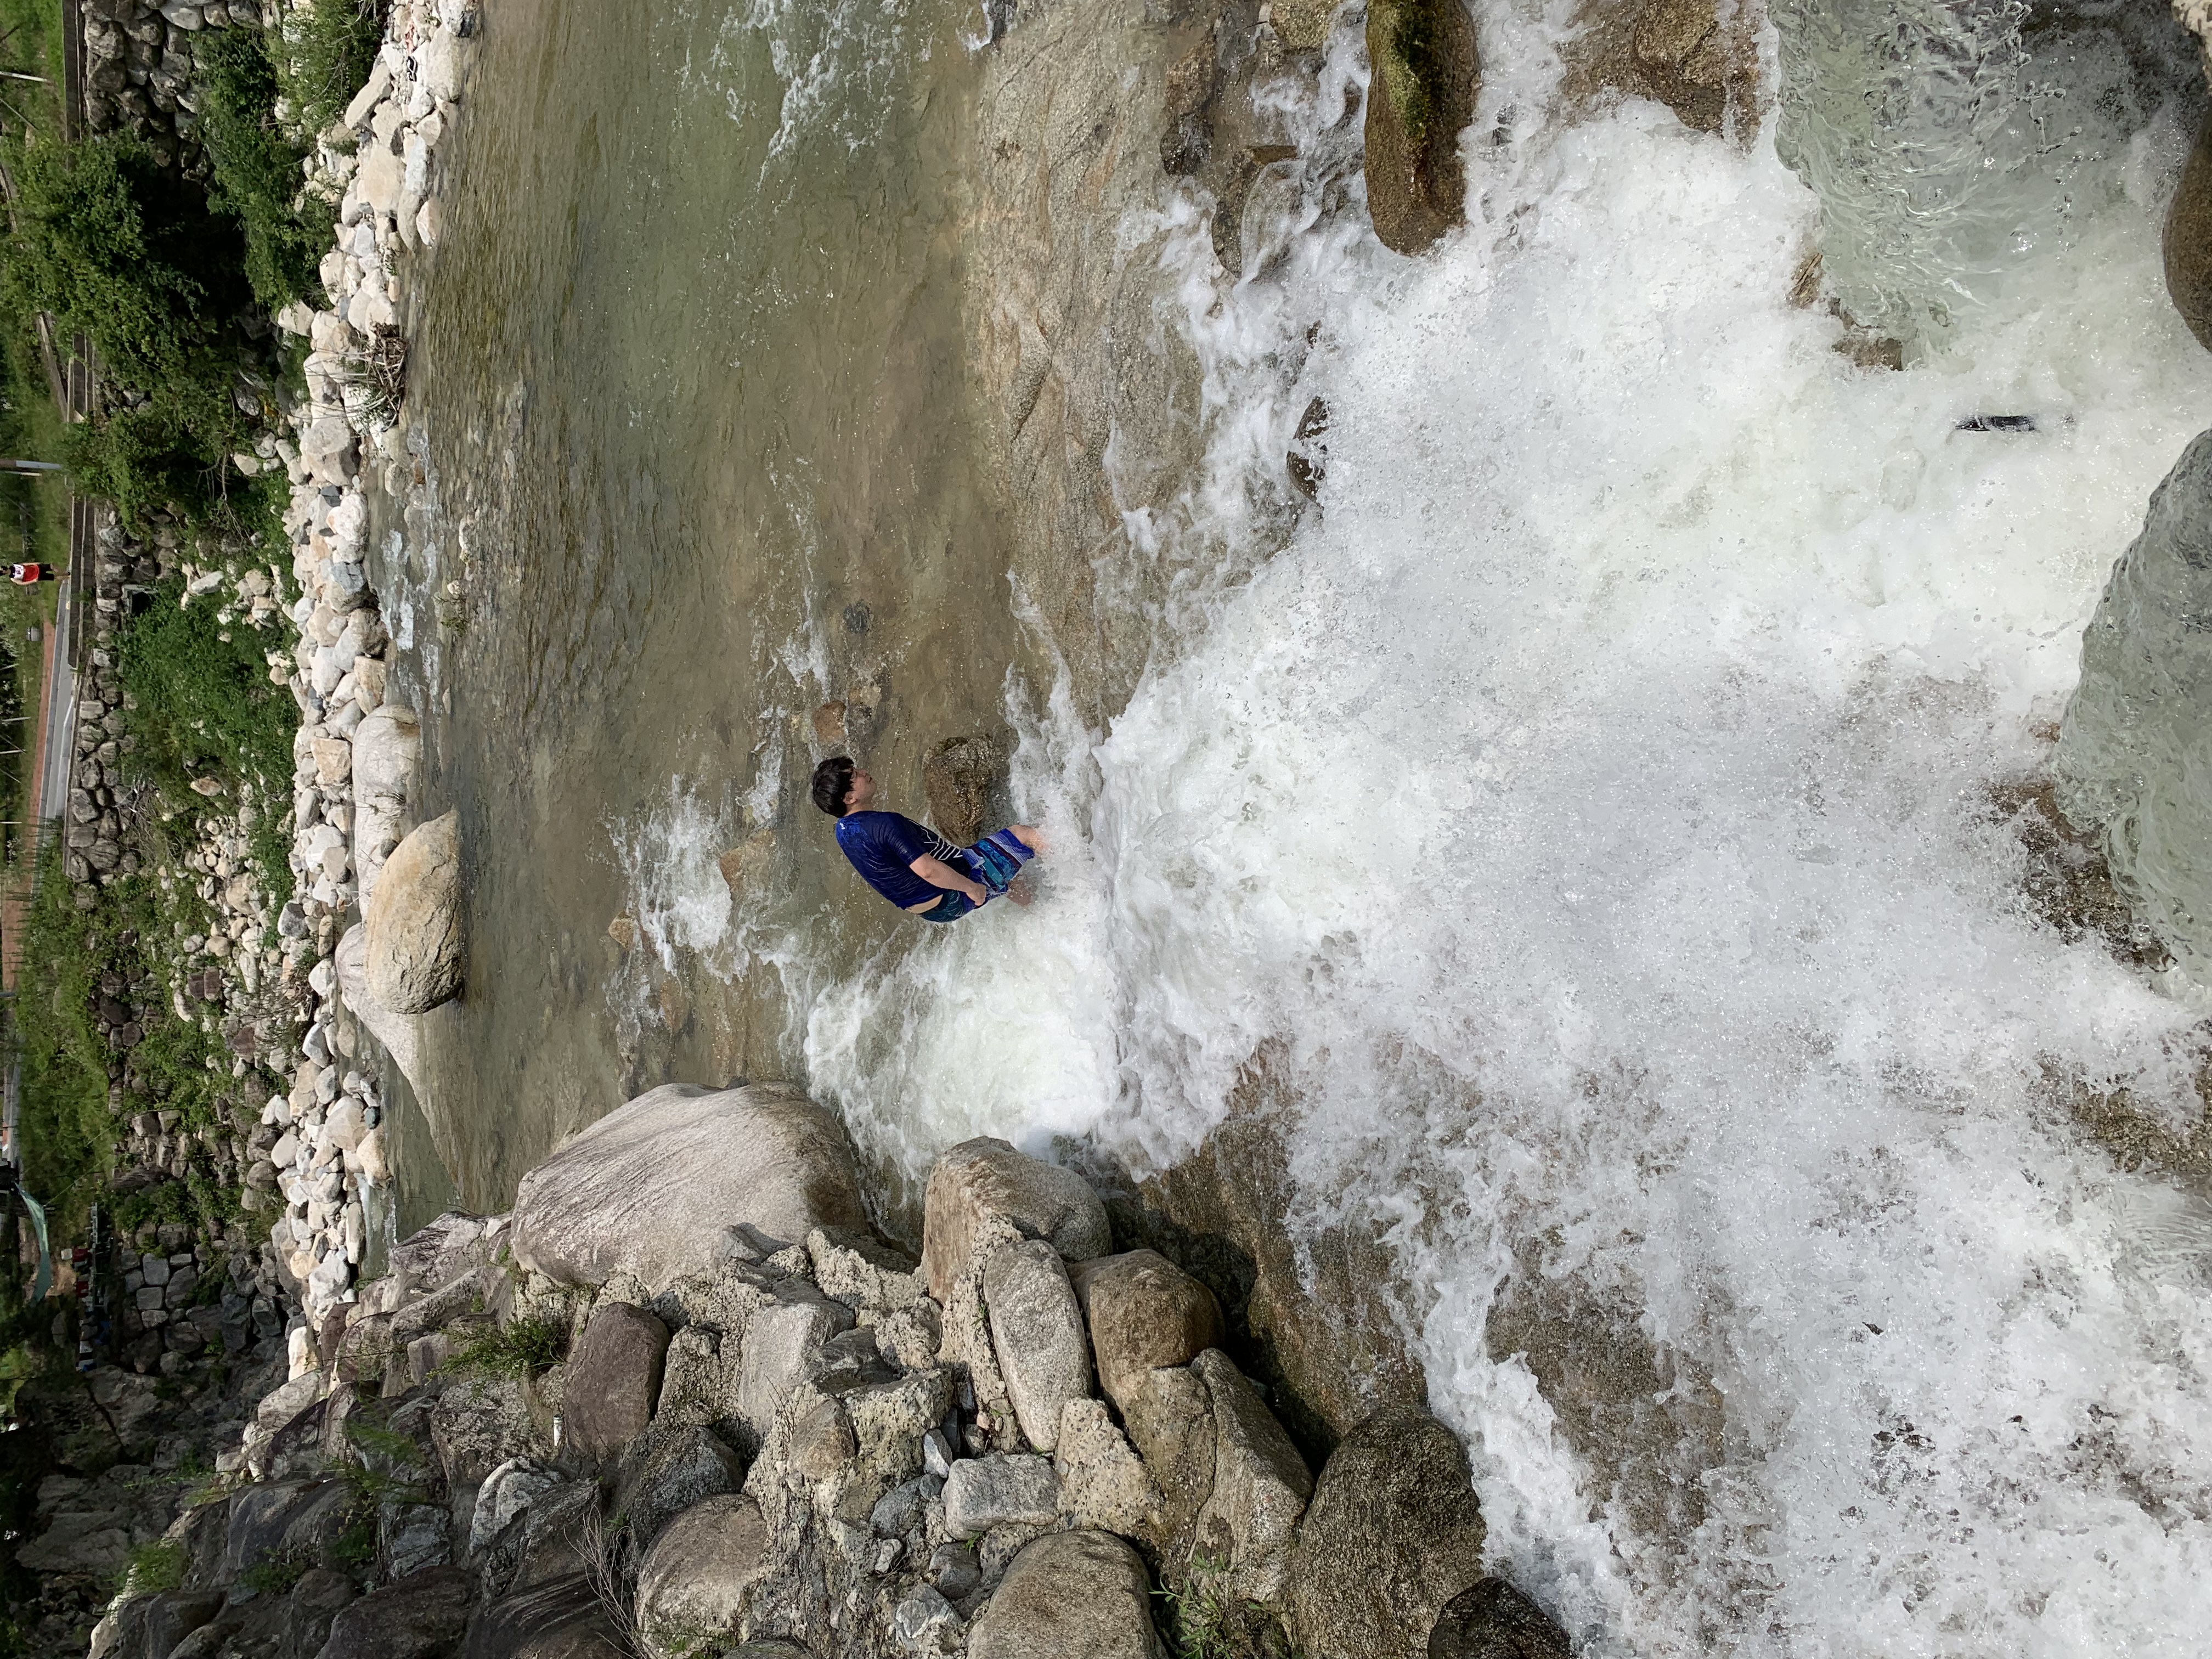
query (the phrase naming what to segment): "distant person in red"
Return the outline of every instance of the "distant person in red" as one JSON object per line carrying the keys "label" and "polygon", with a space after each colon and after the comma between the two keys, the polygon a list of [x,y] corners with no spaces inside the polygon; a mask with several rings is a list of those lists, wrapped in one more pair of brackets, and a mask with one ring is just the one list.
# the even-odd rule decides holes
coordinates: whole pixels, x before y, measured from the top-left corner
{"label": "distant person in red", "polygon": [[9,580],[16,585],[33,586],[40,582],[58,580],[63,573],[58,566],[47,562],[16,562],[8,565]]}
{"label": "distant person in red", "polygon": [[929,922],[950,923],[1001,896],[1025,906],[1030,896],[1016,881],[1020,869],[1040,850],[1042,840],[1035,828],[1017,824],[994,832],[966,849],[899,813],[874,809],[876,781],[846,756],[822,762],[812,776],[811,798],[818,808],[837,819],[836,837],[841,848],[863,878],[888,901]]}

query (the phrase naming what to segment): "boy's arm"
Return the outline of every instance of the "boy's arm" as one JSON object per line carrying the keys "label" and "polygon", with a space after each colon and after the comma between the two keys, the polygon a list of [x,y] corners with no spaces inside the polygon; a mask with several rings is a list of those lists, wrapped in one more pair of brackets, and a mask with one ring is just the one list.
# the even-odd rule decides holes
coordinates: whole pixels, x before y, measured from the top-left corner
{"label": "boy's arm", "polygon": [[912,860],[908,867],[916,874],[936,887],[961,893],[979,906],[988,902],[988,891],[979,884],[963,876],[933,856],[924,854]]}

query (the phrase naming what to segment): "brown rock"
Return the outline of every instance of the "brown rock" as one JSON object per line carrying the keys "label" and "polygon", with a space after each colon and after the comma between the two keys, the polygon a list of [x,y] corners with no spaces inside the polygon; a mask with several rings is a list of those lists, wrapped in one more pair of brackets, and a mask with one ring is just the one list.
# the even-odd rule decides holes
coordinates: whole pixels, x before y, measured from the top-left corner
{"label": "brown rock", "polygon": [[1336,0],[1273,0],[1270,15],[1276,33],[1285,48],[1296,52],[1316,51],[1325,44],[1336,9]]}
{"label": "brown rock", "polygon": [[2199,343],[2212,350],[2212,118],[2209,118],[2185,165],[2168,210],[2162,239],[2166,283],[2172,301]]}
{"label": "brown rock", "polygon": [[757,884],[769,870],[776,845],[773,830],[764,829],[758,830],[738,847],[722,853],[718,861],[720,872],[734,899],[742,896],[748,884]]}
{"label": "brown rock", "polygon": [[1189,1368],[1171,1368],[1150,1372],[1130,1390],[1123,1413],[1127,1432],[1164,1500],[1159,1548],[1164,1557],[1187,1559],[1198,1515],[1212,1495],[1216,1437],[1208,1390],[1203,1380]]}
{"label": "brown rock", "polygon": [[607,935],[624,955],[636,949],[641,937],[639,925],[635,917],[624,914],[613,918],[608,925]]}
{"label": "brown rock", "polygon": [[1486,1528],[1471,1483],[1468,1456],[1456,1435],[1425,1412],[1400,1409],[1379,1413],[1346,1435],[1325,1468],[1296,1540],[1288,1583],[1295,1637],[1307,1650],[1348,1659],[1394,1659],[1423,1651],[1444,1607],[1485,1577],[1481,1559]]}
{"label": "brown rock", "polygon": [[1048,1534],[1027,1544],[1009,1565],[1003,1582],[972,1627],[967,1650],[970,1659],[1164,1659],[1152,1622],[1148,1577],[1136,1552],[1121,1539],[1099,1531],[1072,1531]]}
{"label": "brown rock", "polygon": [[956,844],[965,847],[978,840],[990,827],[990,796],[1004,778],[1006,759],[998,744],[988,736],[976,734],[951,738],[939,744],[924,761],[923,782],[932,818],[937,829]]}
{"label": "brown rock", "polygon": [[1571,1659],[1571,1648],[1565,1636],[1531,1600],[1502,1579],[1487,1577],[1446,1603],[1430,1634],[1426,1649],[1427,1659]]}
{"label": "brown rock", "polygon": [[567,1439],[583,1455],[599,1462],[610,1459],[647,1428],[658,1400],[670,1334],[665,1324],[649,1311],[624,1304],[611,1304],[593,1312],[568,1363],[563,1393]]}
{"label": "brown rock", "polygon": [[825,750],[841,750],[848,744],[847,705],[842,700],[832,700],[821,705],[813,711],[811,723],[816,741]]}
{"label": "brown rock", "polygon": [[1070,1279],[1086,1319],[1102,1389],[1126,1416],[1134,1389],[1155,1369],[1188,1365],[1202,1352],[1222,1346],[1224,1328],[1218,1302],[1210,1289],[1152,1250],[1139,1250],[1083,1262],[1071,1271]]}
{"label": "brown rock", "polygon": [[1081,1261],[1103,1255],[1111,1247],[1111,1234],[1103,1206],[1086,1182],[1071,1171],[1024,1155],[1003,1140],[982,1136],[960,1144],[944,1153],[933,1165],[926,1190],[922,1269],[933,1296],[944,1304],[954,1285],[968,1273],[978,1239],[996,1223],[1021,1237],[1045,1239],[1067,1261]]}
{"label": "brown rock", "polygon": [[1282,1428],[1225,1354],[1213,1349],[1198,1357],[1192,1368],[1206,1386],[1215,1431],[1212,1491],[1197,1520],[1196,1550],[1228,1568],[1227,1585],[1239,1598],[1273,1602],[1281,1596],[1297,1526],[1315,1489],[1311,1474]]}
{"label": "brown rock", "polygon": [[1457,147],[1460,134],[1471,120],[1480,83],[1480,64],[1472,21],[1460,0],[1370,0],[1366,35],[1372,72],[1365,120],[1365,171],[1370,215],[1378,239],[1401,254],[1419,254],[1464,218],[1464,179]]}

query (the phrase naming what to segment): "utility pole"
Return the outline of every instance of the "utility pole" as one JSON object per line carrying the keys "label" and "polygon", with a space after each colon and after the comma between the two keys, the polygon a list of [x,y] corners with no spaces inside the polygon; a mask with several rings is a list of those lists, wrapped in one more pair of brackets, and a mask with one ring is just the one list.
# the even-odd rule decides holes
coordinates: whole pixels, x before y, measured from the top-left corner
{"label": "utility pole", "polygon": [[9,473],[34,475],[64,471],[63,463],[8,458],[0,458],[0,473]]}

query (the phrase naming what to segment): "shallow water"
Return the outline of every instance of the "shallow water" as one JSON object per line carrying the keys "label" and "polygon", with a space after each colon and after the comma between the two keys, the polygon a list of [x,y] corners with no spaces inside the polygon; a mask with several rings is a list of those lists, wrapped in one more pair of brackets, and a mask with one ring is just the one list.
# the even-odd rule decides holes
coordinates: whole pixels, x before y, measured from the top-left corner
{"label": "shallow water", "polygon": [[[1259,1054],[1304,1103],[1291,1158],[1307,1219],[1376,1224],[1400,1263],[1434,1407],[1468,1437],[1497,1562],[1600,1654],[2183,1654],[2212,1620],[2212,1231],[2203,1201],[2155,1171],[2124,1172],[2065,1108],[2081,1088],[2175,1123],[2197,1114],[2198,1013],[2023,901],[2028,854],[1992,796],[2042,765],[2095,596],[2154,484],[2212,410],[2212,370],[2160,291],[2157,218],[2199,105],[2186,46],[2149,10],[2094,19],[1855,3],[1781,15],[1782,118],[1741,149],[1637,102],[1569,125],[1556,94],[1565,7],[1479,6],[1486,82],[1468,152],[1472,227],[1423,262],[1399,260],[1294,178],[1247,221],[1249,279],[1220,277],[1197,204],[1163,194],[1181,331],[1207,370],[1206,479],[1170,522],[1207,552],[1127,708],[1095,731],[1011,605],[945,714],[1005,702],[1019,805],[1055,842],[1041,902],[927,934],[875,917],[805,828],[796,714],[842,591],[786,612],[795,558],[677,531],[715,497],[705,460],[672,461],[658,379],[614,375],[583,404],[539,393],[551,369],[595,387],[611,366],[544,313],[586,263],[509,256],[523,292],[467,398],[423,382],[451,518],[524,456],[453,658],[456,722],[441,753],[480,849],[478,974],[439,1073],[471,1195],[495,1201],[522,1146],[617,1099],[624,1070],[782,1069],[842,1107],[872,1159],[908,1175],[966,1134],[1079,1139],[1141,1170],[1197,1146]],[[1659,1395],[1607,1444],[1550,1401],[1526,1308],[1569,1307]],[[690,1036],[654,1047],[643,968],[595,966],[598,919],[628,903],[703,987]],[[1282,453],[1312,395],[1334,412],[1322,504],[1277,550]],[[1905,339],[1903,373],[1852,368],[1840,318],[1789,297],[1815,246],[1844,309]],[[1347,25],[1316,88],[1276,91],[1310,159],[1364,78]],[[860,173],[904,166],[913,99],[885,98],[880,120],[795,139]],[[730,910],[712,854],[744,827],[744,793],[783,837],[775,882]],[[497,177],[615,188],[471,134],[476,222],[501,240]],[[1864,75],[1909,85],[1933,52],[1963,93],[1861,120]],[[1887,17],[1906,70],[1852,70],[1850,46]],[[733,767],[681,690],[765,743]],[[817,444],[821,501],[858,485],[850,453]],[[2007,158],[1998,185],[1954,166],[1969,143]],[[517,439],[484,416],[508,385],[525,411]],[[726,464],[749,477],[744,447],[775,428],[732,425]],[[2033,415],[2032,433],[1961,429],[1988,414]]]}
{"label": "shallow water", "polygon": [[[994,720],[1002,674],[1023,647],[1006,602],[1006,550],[975,481],[957,326],[956,216],[973,16],[950,3],[725,8],[693,0],[652,14],[554,0],[491,5],[442,243],[416,333],[410,412],[428,497],[386,544],[410,696],[428,706],[429,811],[459,805],[475,884],[469,998],[425,1022],[438,1160],[418,1129],[400,1152],[410,1217],[445,1200],[440,1162],[466,1202],[494,1206],[554,1139],[651,1083],[772,1074],[783,1068],[790,1015],[772,967],[750,977],[723,945],[733,921],[715,856],[765,830],[779,837],[758,884],[837,954],[865,950],[892,927],[829,870],[802,790],[818,745],[809,714],[831,696],[875,704],[854,734],[878,775],[917,801],[922,744]],[[634,878],[658,891],[670,848],[697,895],[680,905],[632,897]],[[605,938],[610,920],[635,908],[644,944],[625,959]]]}

